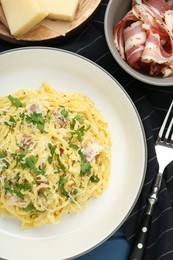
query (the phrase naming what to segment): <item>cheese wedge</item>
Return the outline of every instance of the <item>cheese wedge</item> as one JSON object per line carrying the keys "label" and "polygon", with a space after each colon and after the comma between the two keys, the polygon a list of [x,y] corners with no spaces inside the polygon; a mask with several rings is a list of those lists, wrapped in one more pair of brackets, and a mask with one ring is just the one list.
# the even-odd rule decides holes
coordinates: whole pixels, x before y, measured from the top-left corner
{"label": "cheese wedge", "polygon": [[11,34],[16,37],[21,37],[43,19],[48,15],[48,13],[44,7],[40,0],[1,0],[2,7],[8,23]]}
{"label": "cheese wedge", "polygon": [[48,18],[52,19],[56,19],[68,21],[72,21],[74,18],[77,8],[79,4],[79,0],[41,0],[41,1],[44,5],[47,11],[49,12],[48,17]]}

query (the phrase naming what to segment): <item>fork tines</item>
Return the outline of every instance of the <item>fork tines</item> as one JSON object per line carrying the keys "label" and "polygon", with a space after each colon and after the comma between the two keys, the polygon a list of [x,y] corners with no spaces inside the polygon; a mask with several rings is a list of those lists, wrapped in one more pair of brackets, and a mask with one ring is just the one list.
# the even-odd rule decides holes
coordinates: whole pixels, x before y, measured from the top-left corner
{"label": "fork tines", "polygon": [[161,142],[159,143],[165,142],[169,145],[173,145],[173,117],[171,112],[173,107],[173,101],[172,101],[167,113],[160,129],[158,136],[157,142]]}

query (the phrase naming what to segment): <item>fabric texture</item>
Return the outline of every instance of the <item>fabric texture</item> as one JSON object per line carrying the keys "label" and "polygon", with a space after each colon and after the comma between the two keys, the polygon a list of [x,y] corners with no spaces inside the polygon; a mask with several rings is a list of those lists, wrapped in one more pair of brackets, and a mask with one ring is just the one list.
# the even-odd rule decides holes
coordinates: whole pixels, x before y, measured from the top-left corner
{"label": "fabric texture", "polygon": [[[104,17],[108,1],[109,0],[103,0],[91,20],[87,25],[70,38],[63,41],[55,43],[50,46],[74,52],[88,58],[108,71],[120,83],[130,96],[134,103],[139,113],[145,130],[147,145],[148,156],[147,163],[147,169],[146,176],[143,188],[139,198],[133,210],[128,218],[121,228],[129,244],[132,245],[141,220],[146,210],[148,196],[151,191],[151,187],[158,170],[158,165],[154,145],[160,126],[173,97],[173,87],[159,87],[146,84],[139,81],[133,78],[120,68],[112,56],[107,45],[104,34]],[[149,239],[144,260],[173,260],[173,162],[167,168],[165,172],[164,177],[159,194],[159,199],[154,209],[154,211]],[[117,250],[124,250],[125,253],[120,255],[116,254],[117,249],[113,242],[117,239],[123,241],[124,237],[122,233],[116,236],[117,233],[106,242],[93,254],[89,253],[80,258],[87,260],[97,259],[124,260],[128,258],[129,249],[128,244],[120,244],[120,248]],[[0,52],[7,50],[20,47],[21,46],[16,45],[0,40]],[[105,243],[110,243],[109,245]]]}

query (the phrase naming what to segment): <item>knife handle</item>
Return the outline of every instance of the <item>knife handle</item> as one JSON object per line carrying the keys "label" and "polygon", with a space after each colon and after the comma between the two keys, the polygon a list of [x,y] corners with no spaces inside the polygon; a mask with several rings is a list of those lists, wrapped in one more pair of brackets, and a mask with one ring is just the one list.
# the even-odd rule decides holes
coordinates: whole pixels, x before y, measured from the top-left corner
{"label": "knife handle", "polygon": [[137,233],[136,238],[132,247],[132,250],[128,259],[131,260],[142,260],[144,259],[144,255],[147,243],[149,232],[151,225],[151,221],[152,217],[151,214],[145,214],[142,221]]}

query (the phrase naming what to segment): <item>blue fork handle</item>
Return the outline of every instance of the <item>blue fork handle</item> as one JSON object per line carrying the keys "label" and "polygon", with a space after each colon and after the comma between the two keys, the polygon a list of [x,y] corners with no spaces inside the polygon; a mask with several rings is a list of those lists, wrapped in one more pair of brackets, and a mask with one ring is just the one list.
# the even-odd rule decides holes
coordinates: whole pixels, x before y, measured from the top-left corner
{"label": "blue fork handle", "polygon": [[152,216],[151,214],[145,214],[142,221],[137,233],[134,243],[132,247],[132,250],[128,259],[131,260],[142,260],[144,259],[144,255],[147,244],[148,237],[151,226],[151,222]]}

